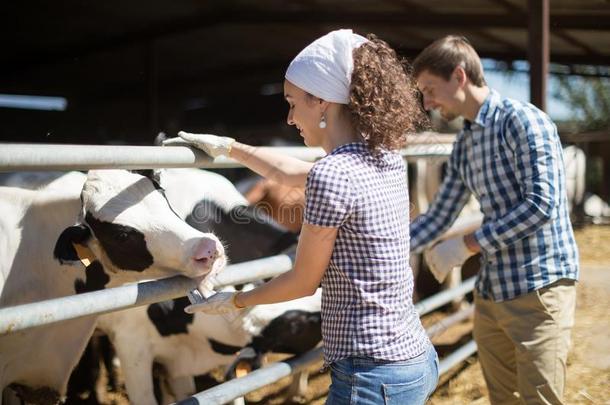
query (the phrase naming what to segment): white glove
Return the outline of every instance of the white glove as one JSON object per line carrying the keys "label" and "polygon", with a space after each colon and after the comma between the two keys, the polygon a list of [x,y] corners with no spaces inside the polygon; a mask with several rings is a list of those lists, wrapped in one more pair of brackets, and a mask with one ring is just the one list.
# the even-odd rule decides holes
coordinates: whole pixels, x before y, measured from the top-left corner
{"label": "white glove", "polygon": [[224,137],[208,134],[196,134],[180,131],[178,134],[181,139],[175,138],[170,138],[163,142],[163,145],[175,145],[180,144],[184,145],[186,143],[196,147],[202,150],[212,157],[224,155],[224,156],[228,155],[235,140],[235,139],[228,137]]}
{"label": "white glove", "polygon": [[438,282],[442,283],[450,271],[456,267],[461,267],[466,260],[475,253],[470,250],[466,245],[462,235],[438,243],[424,251],[424,257],[432,273]]}
{"label": "white glove", "polygon": [[187,313],[193,313],[199,311],[211,314],[224,314],[243,309],[236,306],[234,300],[234,295],[238,294],[235,292],[219,292],[206,299],[205,301],[198,304],[193,304],[188,306],[183,310]]}

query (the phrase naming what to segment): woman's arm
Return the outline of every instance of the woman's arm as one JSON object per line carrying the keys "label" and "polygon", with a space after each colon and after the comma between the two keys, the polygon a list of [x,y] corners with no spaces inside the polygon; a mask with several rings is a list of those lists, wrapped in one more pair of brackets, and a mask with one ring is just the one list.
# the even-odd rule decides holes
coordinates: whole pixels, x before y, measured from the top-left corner
{"label": "woman's arm", "polygon": [[[231,157],[262,176],[288,186],[299,187],[305,187],[307,176],[313,164],[293,157],[285,156],[275,152],[237,142],[233,138],[218,136],[210,134],[195,134],[181,131],[177,134],[184,141],[202,150],[214,158],[222,155]],[[175,138],[164,141],[163,145],[178,144]]]}
{"label": "woman's arm", "polygon": [[294,266],[292,270],[283,274],[255,289],[237,294],[236,303],[239,307],[274,303],[292,300],[306,296],[313,295],[319,286],[325,271],[328,266],[333,250],[338,228],[322,227],[304,223],[300,234]]}
{"label": "woman's arm", "polygon": [[233,158],[260,175],[264,177],[285,185],[296,187],[305,187],[307,176],[313,164],[293,157],[287,156],[268,150],[244,144],[235,141],[231,146],[229,157]]}

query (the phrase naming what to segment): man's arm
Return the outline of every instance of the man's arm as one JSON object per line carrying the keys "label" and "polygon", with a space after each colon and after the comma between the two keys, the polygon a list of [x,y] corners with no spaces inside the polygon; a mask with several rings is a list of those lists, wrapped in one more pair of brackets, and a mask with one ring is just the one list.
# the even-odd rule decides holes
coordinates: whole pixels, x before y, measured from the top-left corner
{"label": "man's arm", "polygon": [[514,146],[514,170],[519,182],[522,199],[520,203],[512,208],[509,213],[495,220],[486,222],[481,228],[474,233],[474,237],[482,249],[490,253],[508,246],[525,237],[534,233],[549,221],[552,217],[553,211],[561,198],[560,191],[559,176],[562,169],[561,146],[557,135],[555,126],[550,120],[534,110],[526,109],[520,111],[516,111],[510,119],[507,126],[507,141]]}
{"label": "man's arm", "polygon": [[410,233],[411,237],[410,246],[412,253],[420,253],[427,245],[435,240],[445,232],[453,223],[461,211],[468,200],[470,192],[464,184],[458,169],[458,163],[460,151],[459,145],[456,141],[447,166],[447,172],[433,202],[426,213],[420,215],[413,220],[410,227]]}

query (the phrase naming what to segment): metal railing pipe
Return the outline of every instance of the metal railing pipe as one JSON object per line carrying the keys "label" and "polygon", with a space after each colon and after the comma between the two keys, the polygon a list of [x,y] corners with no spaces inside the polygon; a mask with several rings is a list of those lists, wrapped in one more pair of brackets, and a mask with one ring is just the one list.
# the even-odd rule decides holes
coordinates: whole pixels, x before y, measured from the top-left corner
{"label": "metal railing pipe", "polygon": [[465,294],[473,290],[476,280],[476,276],[473,276],[458,286],[449,290],[443,291],[425,299],[415,304],[415,308],[421,316],[426,314],[448,303],[457,297]]}
{"label": "metal railing pipe", "polygon": [[296,356],[284,361],[276,362],[269,366],[254,371],[243,377],[231,380],[227,382],[194,395],[176,403],[179,405],[200,405],[224,404],[262,387],[274,383],[282,378],[289,376],[307,367],[322,358],[322,348],[316,348],[300,356]]}
{"label": "metal railing pipe", "polygon": [[[298,372],[312,364],[322,359],[322,348],[317,348],[298,357],[293,357],[287,360],[273,363],[272,365],[256,370],[249,374],[243,377],[231,380],[185,399],[176,403],[176,405],[202,405],[225,404],[233,400],[265,386],[276,382],[282,378],[289,376]],[[471,341],[462,346],[454,352],[442,359],[439,363],[439,375],[441,375],[476,352],[477,348],[475,343],[472,339]]]}
{"label": "metal railing pipe", "polygon": [[[285,361],[277,362],[249,374],[243,377],[231,380],[176,403],[177,405],[224,404],[265,386],[276,382],[282,378],[298,372],[304,368],[322,359],[322,348],[317,348],[298,357],[293,357]],[[430,298],[421,302],[419,307],[420,313],[426,313],[448,302],[453,298],[453,294],[445,294],[456,290],[460,296],[474,288],[474,277],[465,281],[462,285],[437,295],[444,294],[441,299],[430,301]],[[476,351],[476,345],[472,347],[473,341],[453,353],[442,360],[440,364],[443,373],[457,363],[461,357],[462,361]],[[458,315],[463,316],[470,308]],[[429,328],[435,328],[436,324]]]}
{"label": "metal railing pipe", "polygon": [[448,371],[453,367],[472,355],[477,351],[477,345],[473,339],[442,359],[439,363],[439,375],[445,374]]}
{"label": "metal railing pipe", "polygon": [[187,291],[195,286],[194,280],[181,276],[176,276],[166,279],[125,285],[113,288],[70,296],[36,302],[0,309],[0,335],[7,334],[35,327],[94,314],[100,314],[175,298],[185,295]]}
{"label": "metal railing pipe", "polygon": [[214,278],[213,285],[218,288],[257,281],[276,276],[292,269],[296,252],[292,251],[290,253],[278,255],[227,266],[225,270],[217,274]]}
{"label": "metal railing pipe", "polygon": [[[146,169],[188,167],[211,168],[223,168],[244,167],[233,159],[221,156],[213,159],[197,149],[184,146],[161,147],[157,146],[46,144],[33,144],[5,143],[0,146],[0,172],[48,170],[61,170],[59,171],[98,169]],[[430,157],[446,157],[450,152],[450,147],[435,145],[418,144],[407,148],[401,151],[403,156],[417,158]],[[326,155],[321,148],[297,147],[259,147],[263,149],[269,149],[288,156],[292,156],[304,160],[313,161]]]}
{"label": "metal railing pipe", "polygon": [[469,305],[468,307],[446,317],[436,323],[432,325],[426,329],[427,335],[431,338],[440,334],[445,331],[450,327],[472,316],[474,312],[474,305]]}
{"label": "metal railing pipe", "polygon": [[[195,287],[195,281],[183,276],[175,276],[165,279],[136,283],[97,291],[14,306],[0,309],[0,335],[6,334],[34,327],[77,318],[89,315],[105,313],[158,302],[184,296],[186,292]],[[241,284],[276,276],[291,269],[294,257],[290,254],[284,254],[228,266],[225,270],[217,275],[213,281],[214,286],[220,288],[230,285]]]}

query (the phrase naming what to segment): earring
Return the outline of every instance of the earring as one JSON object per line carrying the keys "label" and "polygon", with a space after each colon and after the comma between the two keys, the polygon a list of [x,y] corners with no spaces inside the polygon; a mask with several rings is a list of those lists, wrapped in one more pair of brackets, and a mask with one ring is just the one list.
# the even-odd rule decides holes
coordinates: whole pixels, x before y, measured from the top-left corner
{"label": "earring", "polygon": [[319,124],[319,128],[323,129],[327,127],[327,125],[326,120],[324,115],[322,115]]}

